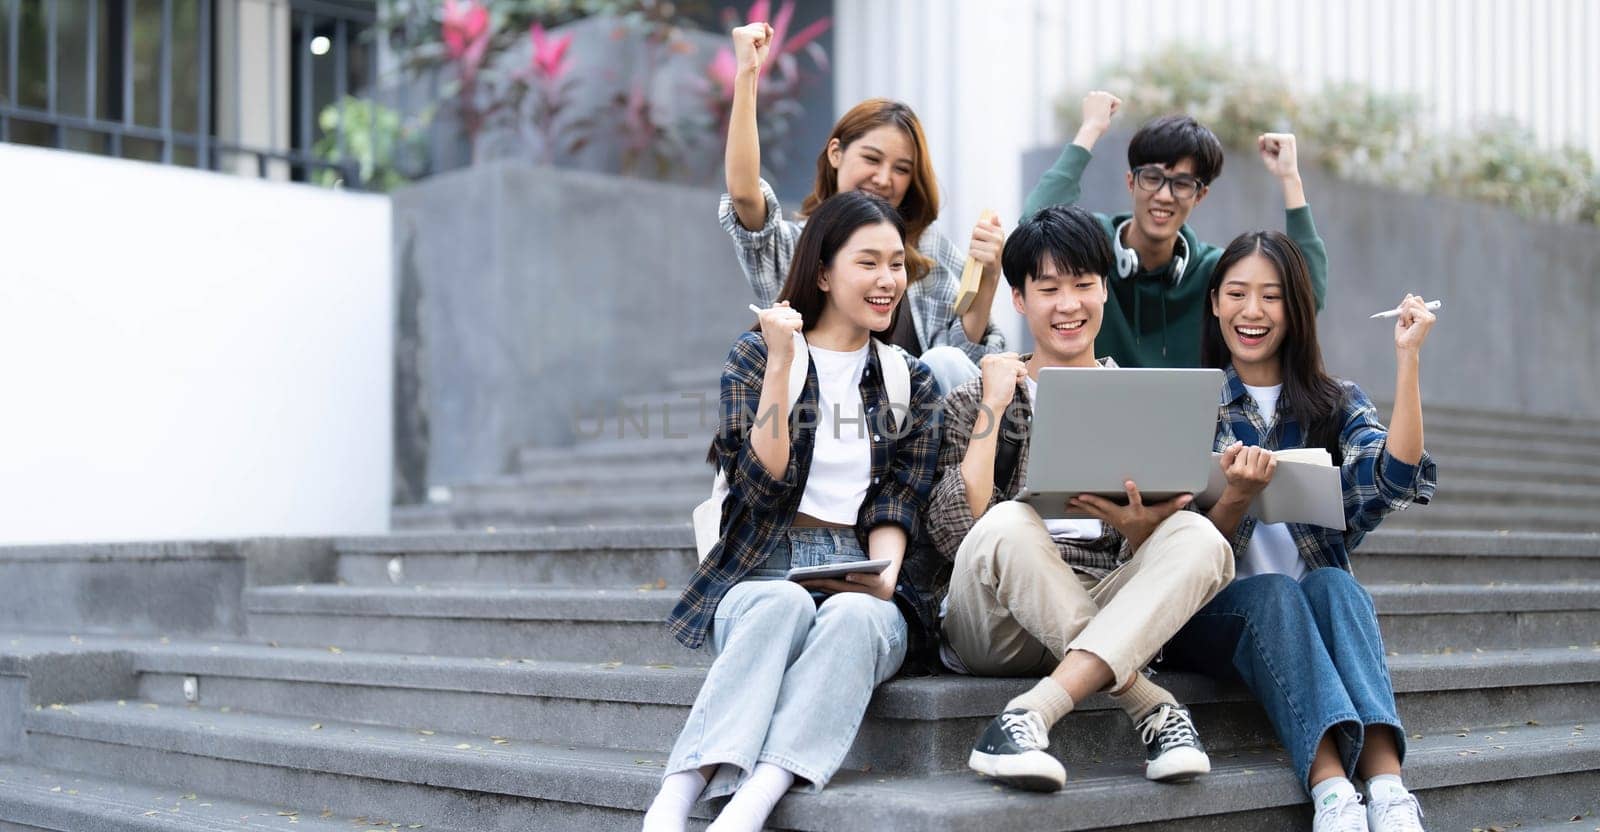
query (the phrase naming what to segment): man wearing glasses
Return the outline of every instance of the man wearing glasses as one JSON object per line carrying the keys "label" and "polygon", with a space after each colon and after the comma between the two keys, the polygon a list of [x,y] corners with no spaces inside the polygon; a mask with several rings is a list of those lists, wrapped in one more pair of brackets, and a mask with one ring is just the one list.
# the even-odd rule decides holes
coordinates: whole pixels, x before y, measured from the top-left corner
{"label": "man wearing glasses", "polygon": [[[1111,356],[1121,367],[1194,367],[1199,365],[1200,332],[1207,287],[1222,248],[1199,241],[1185,221],[1223,169],[1223,147],[1211,131],[1188,116],[1164,116],[1144,124],[1129,142],[1127,185],[1133,201],[1132,213],[1094,214],[1110,238],[1115,256],[1102,328],[1095,344],[1097,357]],[[1282,185],[1286,211],[1286,233],[1298,244],[1307,259],[1318,311],[1324,306],[1328,257],[1314,225],[1297,166],[1295,136],[1268,132],[1256,140],[1263,165]],[[1082,101],[1083,121],[1074,139],[1030,193],[1024,206],[1024,218],[1049,205],[1076,203],[1080,195],[1080,180],[1094,145],[1106,131],[1122,102],[1109,92],[1092,91]]]}

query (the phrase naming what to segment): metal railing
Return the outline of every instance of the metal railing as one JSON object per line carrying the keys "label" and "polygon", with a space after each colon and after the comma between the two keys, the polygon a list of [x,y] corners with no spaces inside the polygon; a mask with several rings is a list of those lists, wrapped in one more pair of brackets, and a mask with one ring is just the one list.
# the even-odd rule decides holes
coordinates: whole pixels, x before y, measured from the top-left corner
{"label": "metal railing", "polygon": [[[307,181],[320,171],[331,171],[350,186],[359,186],[349,154],[344,108],[353,91],[352,72],[358,71],[369,88],[378,76],[378,51],[370,36],[376,15],[369,0],[0,0],[0,23],[5,29],[5,83],[0,88],[0,140],[104,153],[113,156]],[[339,111],[332,150],[316,151],[322,131],[317,123],[318,91]],[[154,95],[154,118],[139,117]],[[175,74],[193,69],[179,92]],[[332,55],[331,88],[324,73],[327,55]],[[359,45],[363,67],[352,66],[351,57]],[[182,31],[175,30],[175,13],[184,17]],[[64,18],[70,19],[70,34],[63,31]],[[219,86],[219,72],[232,80]],[[154,60],[138,60],[153,50]],[[233,117],[218,117],[225,107]]]}

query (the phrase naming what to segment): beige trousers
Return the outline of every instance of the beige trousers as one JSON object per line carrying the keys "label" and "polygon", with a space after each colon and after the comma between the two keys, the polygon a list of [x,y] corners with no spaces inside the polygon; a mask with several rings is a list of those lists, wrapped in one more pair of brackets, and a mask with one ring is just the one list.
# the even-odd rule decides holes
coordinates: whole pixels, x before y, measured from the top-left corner
{"label": "beige trousers", "polygon": [[1052,672],[1068,650],[1084,650],[1103,660],[1115,674],[1114,690],[1123,689],[1190,617],[1233,579],[1234,561],[1230,545],[1203,515],[1181,510],[1162,523],[1127,561],[1101,580],[1076,572],[1064,561],[1036,511],[1026,504],[1008,500],[992,507],[971,529],[957,552],[942,630],[948,643],[971,673],[990,676],[1044,676]]}

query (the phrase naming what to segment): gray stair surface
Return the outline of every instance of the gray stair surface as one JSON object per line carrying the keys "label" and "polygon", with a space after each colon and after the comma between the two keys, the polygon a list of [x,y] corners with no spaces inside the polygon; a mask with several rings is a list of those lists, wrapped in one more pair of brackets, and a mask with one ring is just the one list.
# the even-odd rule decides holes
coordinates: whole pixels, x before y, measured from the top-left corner
{"label": "gray stair surface", "polygon": [[[481,736],[406,729],[199,708],[148,708],[130,703],[93,702],[28,714],[26,721],[36,756],[47,763],[108,777],[126,777],[135,772],[182,787],[224,786],[245,777],[260,798],[314,803],[332,800],[362,812],[398,814],[426,825],[476,829],[573,828],[582,816],[585,828],[629,828],[649,801],[663,764],[661,754],[528,742],[496,743]],[[1266,750],[1221,757],[1213,773],[1194,785],[1174,786],[1145,782],[1131,761],[1106,761],[1079,767],[1065,790],[1052,795],[1023,795],[994,787],[965,773],[903,776],[873,772],[846,772],[821,793],[788,795],[771,820],[780,827],[811,830],[898,828],[963,830],[972,828],[1039,829],[1156,828],[1157,823],[1227,823],[1226,828],[1258,829],[1308,816],[1303,793],[1278,755]],[[1592,811],[1600,791],[1600,772],[1589,769],[1600,754],[1600,742],[1573,725],[1538,725],[1458,736],[1449,733],[1409,740],[1407,780],[1425,802],[1436,828],[1462,828],[1508,818],[1550,818]]]}
{"label": "gray stair surface", "polygon": [[[696,373],[671,375],[677,386],[662,392],[630,395],[619,400],[609,414],[589,420],[574,447],[522,449],[507,475],[447,487],[447,501],[395,508],[393,515],[398,530],[466,530],[530,528],[551,524],[604,525],[681,520],[709,491],[711,470],[704,460],[719,408],[715,384],[692,383]],[[1441,468],[1441,487],[1432,505],[1399,514],[1387,521],[1394,528],[1454,530],[1532,530],[1574,532],[1593,530],[1600,511],[1600,420],[1470,411],[1458,408],[1429,408],[1426,414],[1427,447]],[[1380,403],[1380,414],[1391,408]]]}
{"label": "gray stair surface", "polygon": [[[671,373],[668,391],[623,398],[595,435],[567,448],[524,448],[505,475],[433,490],[434,502],[395,508],[396,534],[326,539],[0,549],[19,598],[0,632],[0,830],[418,829],[460,832],[637,830],[712,657],[673,642],[662,623],[697,564],[687,512],[710,492],[709,426],[681,421],[715,400],[715,371]],[[1437,501],[1392,516],[1353,552],[1353,568],[1375,600],[1408,743],[1405,781],[1421,798],[1429,830],[1600,830],[1600,558],[1600,421],[1429,408],[1426,438],[1442,475]],[[1033,680],[896,677],[876,691],[840,775],[820,794],[791,793],[780,802],[769,825],[794,830],[1116,830],[1120,832],[1263,832],[1310,828],[1310,807],[1260,709],[1241,685],[1158,668],[1156,678],[1190,708],[1213,757],[1213,772],[1188,785],[1150,784],[1141,774],[1142,747],[1126,717],[1107,696],[1092,696],[1053,729],[1050,748],[1069,769],[1068,787],[1050,796],[1011,791],[966,771],[966,754],[987,720]],[[648,436],[621,415],[649,410]],[[690,828],[702,828],[713,807],[699,806]]]}
{"label": "gray stair surface", "polygon": [[154,787],[31,766],[0,763],[0,830],[49,830],[53,832],[257,832],[290,828],[327,832],[394,828],[388,819],[339,817],[330,810],[309,811],[289,807],[299,804],[265,805],[195,793],[180,787]]}

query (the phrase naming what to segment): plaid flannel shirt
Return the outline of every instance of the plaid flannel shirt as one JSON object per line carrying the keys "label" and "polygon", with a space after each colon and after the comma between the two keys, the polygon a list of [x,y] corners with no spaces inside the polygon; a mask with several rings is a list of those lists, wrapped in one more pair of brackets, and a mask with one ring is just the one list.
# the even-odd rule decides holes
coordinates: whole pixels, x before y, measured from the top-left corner
{"label": "plaid flannel shirt", "polygon": [[[970,380],[952,391],[944,400],[938,466],[939,474],[924,511],[925,540],[918,550],[913,578],[925,592],[931,591],[935,604],[946,594],[952,565],[959,547],[976,522],[966,498],[966,484],[961,470],[982,401],[982,377]],[[1123,535],[1106,523],[1101,536],[1093,540],[1055,540],[1062,559],[1077,571],[1100,579],[1113,570],[1131,555]],[[1021,491],[1027,468],[1029,443],[1024,439],[1009,483],[995,483],[985,512],[1003,500],[1014,499]],[[1032,404],[1025,384],[1018,384],[1009,410],[1009,423],[1024,426],[1032,420]],[[1109,357],[1100,359],[1101,366],[1117,367]]]}
{"label": "plaid flannel shirt", "polygon": [[[1347,529],[1339,530],[1304,524],[1287,524],[1300,555],[1310,569],[1332,566],[1350,570],[1349,552],[1392,511],[1403,510],[1412,503],[1429,504],[1435,491],[1438,476],[1435,462],[1426,451],[1415,466],[1397,460],[1386,450],[1387,431],[1368,396],[1354,382],[1342,381],[1344,389],[1342,425],[1339,438],[1343,494]],[[1237,440],[1272,450],[1305,447],[1305,439],[1301,425],[1282,414],[1269,429],[1232,365],[1228,366],[1221,400],[1213,450],[1220,452]],[[1257,519],[1247,515],[1242,519],[1232,542],[1236,558],[1246,553]]]}
{"label": "plaid flannel shirt", "polygon": [[[974,344],[967,337],[960,318],[953,309],[966,256],[934,228],[928,227],[916,245],[918,251],[932,260],[932,268],[924,277],[908,284],[906,292],[918,341],[924,349],[946,345],[958,347],[976,363],[987,353],[1004,351],[1004,337],[993,322],[989,323],[981,344]],[[741,267],[762,306],[772,306],[788,276],[792,255],[802,230],[803,221],[785,220],[777,197],[768,183],[762,179],[760,187],[766,202],[767,220],[764,228],[754,231],[744,228],[737,218],[730,194],[723,194],[719,204],[719,216],[722,226],[734,239]]]}
{"label": "plaid flannel shirt", "polygon": [[[789,465],[782,478],[775,478],[761,463],[747,440],[751,432],[772,424],[757,413],[766,365],[766,345],[759,333],[748,331],[735,340],[721,375],[721,419],[711,447],[730,487],[720,526],[722,537],[699,565],[668,619],[669,630],[685,647],[698,648],[708,636],[716,607],[728,590],[766,560],[792,524],[805,489],[817,427],[815,419],[796,418],[817,407],[818,381],[814,363],[808,370],[805,387],[791,412]],[[868,427],[872,431],[870,484],[860,508],[855,530],[863,549],[868,551],[867,534],[878,525],[893,524],[905,529],[909,541],[917,539],[919,507],[927,497],[937,458],[937,392],[931,373],[923,363],[907,356],[911,383],[909,424],[890,405],[876,351],[871,349],[859,387]]]}

